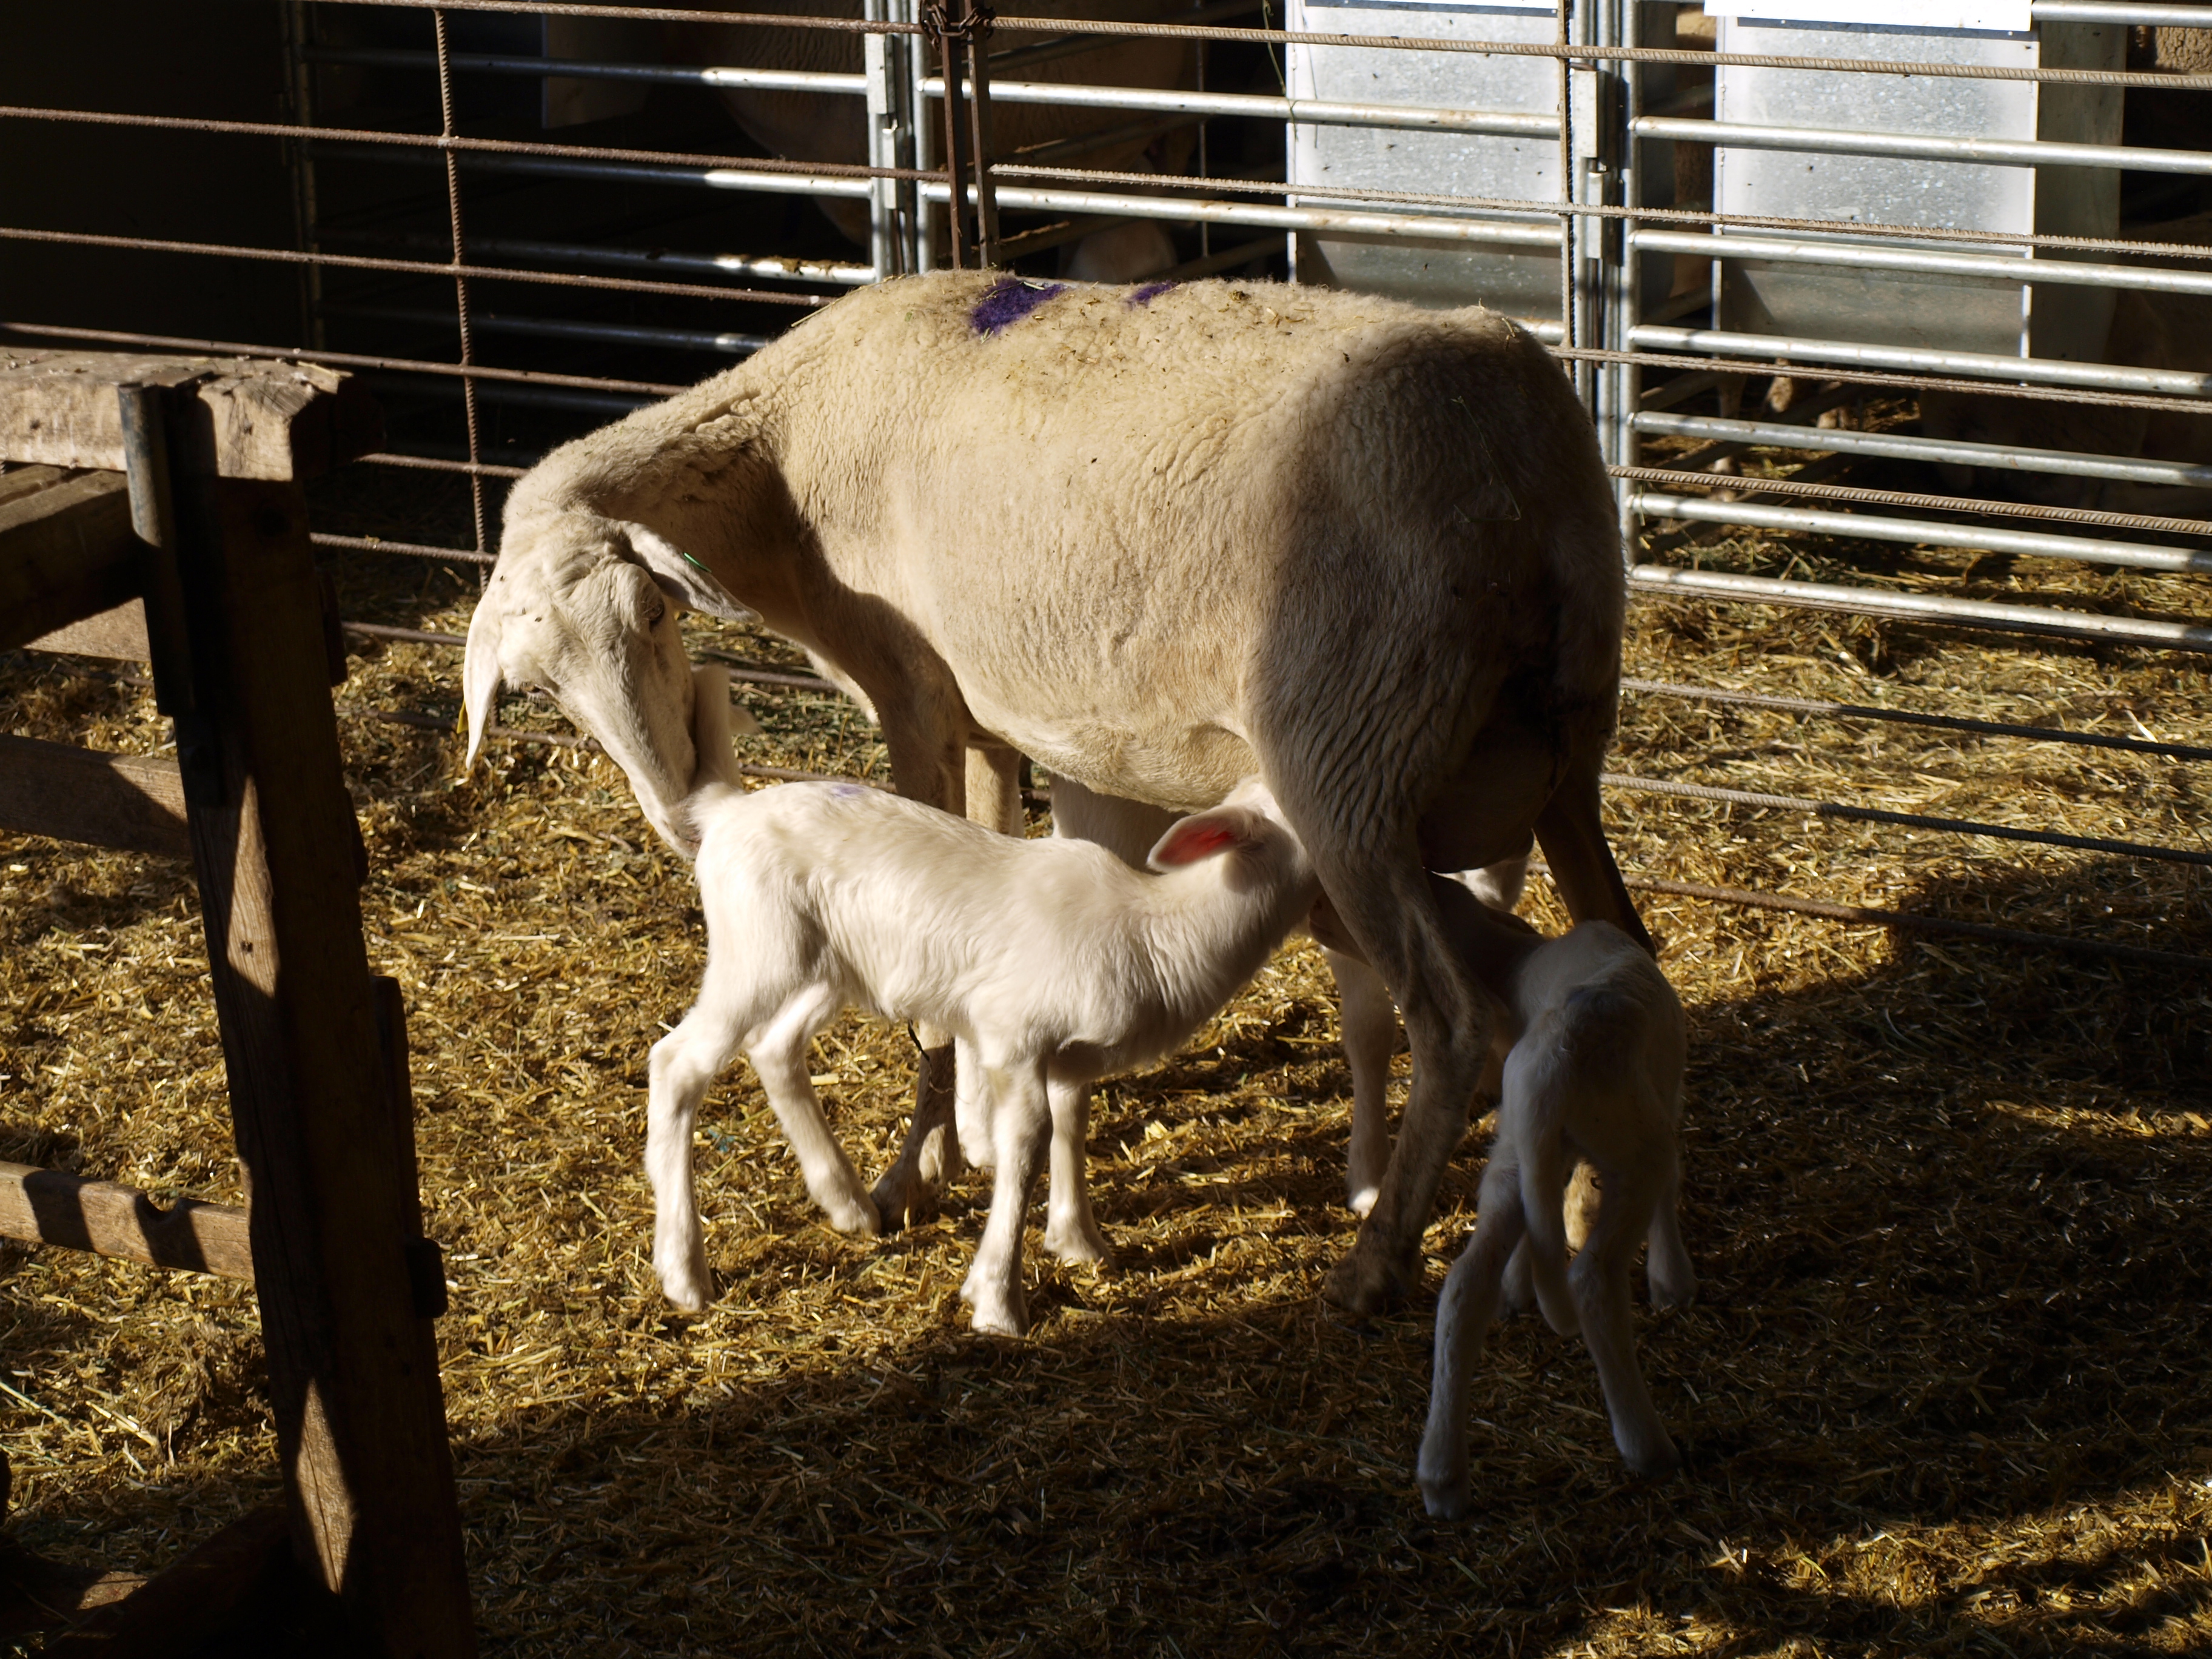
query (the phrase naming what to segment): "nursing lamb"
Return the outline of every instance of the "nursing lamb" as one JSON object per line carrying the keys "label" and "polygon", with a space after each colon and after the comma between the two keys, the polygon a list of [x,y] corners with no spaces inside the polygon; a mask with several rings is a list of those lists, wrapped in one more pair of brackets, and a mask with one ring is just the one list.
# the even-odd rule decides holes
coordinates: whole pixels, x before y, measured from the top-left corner
{"label": "nursing lamb", "polygon": [[1045,1244],[1058,1255],[1091,1260],[1105,1254],[1080,1171],[1089,1086],[1097,1078],[1168,1053],[1230,999],[1312,905],[1320,889],[1309,861],[1259,780],[1246,780],[1219,806],[1176,822],[1150,852],[1151,876],[1133,871],[1102,847],[1068,840],[1020,840],[858,783],[793,783],[750,793],[736,785],[726,733],[727,693],[721,670],[699,670],[701,786],[684,805],[699,834],[698,868],[709,957],[696,1005],[651,1054],[647,1169],[657,1197],[653,1261],[669,1298],[689,1310],[704,1306],[710,1280],[692,1188],[692,1126],[703,1092],[737,1048],[747,1052],[804,1170],[810,1193],[841,1229],[875,1232],[876,1209],[828,1128],[809,1075],[807,1045],[846,1006],[935,1024],[957,1036],[977,1058],[989,1101],[995,1179],[986,1233],[963,1289],[977,1329],[1019,1335],[1028,1326],[1019,1267],[1024,1212],[1048,1140],[1054,1175]]}
{"label": "nursing lamb", "polygon": [[[1419,1238],[1489,1054],[1490,1003],[1448,942],[1425,871],[1476,868],[1525,853],[1534,830],[1570,910],[1645,938],[1601,832],[1598,778],[1614,718],[1626,586],[1613,501],[1589,420],[1558,368],[1528,332],[1483,309],[1442,313],[1331,289],[1212,282],[1119,289],[950,271],[878,284],[825,307],[738,368],[554,452],[509,495],[500,560],[471,626],[465,684],[473,754],[503,682],[544,686],[624,769],[648,818],[687,852],[678,806],[693,786],[692,686],[674,611],[679,604],[761,621],[830,665],[875,708],[901,793],[957,811],[968,799],[967,750],[988,744],[1006,769],[1018,750],[1098,791],[1186,811],[1207,808],[1251,774],[1267,777],[1351,933],[1402,1007],[1415,1066],[1410,1102],[1376,1202],[1329,1294],[1367,1311],[1418,1283]],[[891,1218],[915,1207],[924,1161],[905,1156],[874,1195]],[[924,1102],[908,1148],[943,1133],[951,1109]]]}
{"label": "nursing lamb", "polygon": [[[1417,1472],[1430,1513],[1457,1518],[1468,1505],[1468,1418],[1469,1370],[1497,1311],[1510,1261],[1524,1260],[1546,1320],[1562,1335],[1581,1331],[1600,1375],[1617,1445],[1631,1469],[1647,1477],[1671,1473],[1680,1461],[1637,1366],[1629,1314],[1629,1265],[1637,1245],[1649,1237],[1648,1276],[1656,1305],[1684,1305],[1692,1298],[1696,1282],[1677,1224],[1678,1130],[1686,1038],[1681,1005],[1650,955],[1611,926],[1590,921],[1549,942],[1516,923],[1504,928],[1474,899],[1437,883],[1438,897],[1477,974],[1498,994],[1519,1034],[1505,1058],[1496,1135],[1480,1189],[1475,1235],[1449,1273],[1437,1311],[1431,1405]],[[1565,1201],[1578,1158],[1595,1170],[1598,1182],[1587,1234],[1569,1266]]]}

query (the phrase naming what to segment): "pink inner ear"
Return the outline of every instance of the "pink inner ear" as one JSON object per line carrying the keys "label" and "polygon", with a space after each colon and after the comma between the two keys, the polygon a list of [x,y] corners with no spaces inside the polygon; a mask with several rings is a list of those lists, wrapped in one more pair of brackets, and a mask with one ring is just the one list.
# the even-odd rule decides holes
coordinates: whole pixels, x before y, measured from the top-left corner
{"label": "pink inner ear", "polygon": [[1196,862],[1237,845],[1241,838],[1232,829],[1218,823],[1199,823],[1194,826],[1172,830],[1155,856],[1159,864],[1178,866]]}

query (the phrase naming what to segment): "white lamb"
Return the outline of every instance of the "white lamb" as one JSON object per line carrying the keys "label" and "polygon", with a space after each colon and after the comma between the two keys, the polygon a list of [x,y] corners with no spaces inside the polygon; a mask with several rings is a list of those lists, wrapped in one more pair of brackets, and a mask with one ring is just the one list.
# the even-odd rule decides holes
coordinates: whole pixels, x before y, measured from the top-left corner
{"label": "white lamb", "polygon": [[[1632,1471],[1648,1477],[1671,1474],[1680,1461],[1636,1364],[1630,1321],[1629,1266],[1638,1243],[1650,1236],[1648,1273],[1655,1305],[1686,1305],[1696,1287],[1676,1218],[1680,1098],[1686,1037],[1681,1005],[1650,956],[1609,923],[1584,922],[1559,939],[1546,941],[1514,919],[1486,911],[1462,890],[1437,881],[1437,897],[1470,969],[1505,1006],[1509,1026],[1518,1034],[1504,1060],[1496,1137],[1480,1189],[1478,1224],[1471,1243],[1450,1272],[1438,1309],[1431,1404],[1417,1474],[1431,1515],[1457,1519],[1469,1506],[1468,1425],[1469,1370],[1497,1311],[1509,1263],[1522,1242],[1538,1303],[1554,1331],[1582,1334],[1600,1375],[1617,1445]],[[1569,1265],[1565,1206],[1577,1158],[1594,1169],[1598,1186],[1586,1238]]]}
{"label": "white lamb", "polygon": [[1080,1173],[1089,1085],[1098,1077],[1167,1053],[1228,1000],[1311,906],[1320,889],[1309,860],[1261,781],[1248,779],[1220,806],[1177,821],[1152,850],[1148,876],[1087,842],[1013,839],[927,805],[854,783],[792,784],[747,793],[732,778],[722,671],[701,669],[694,705],[702,782],[684,805],[699,839],[698,865],[709,954],[698,1001],[678,1027],[653,1048],[647,1167],[656,1194],[654,1261],[666,1294],[682,1308],[702,1308],[711,1284],[690,1178],[691,1124],[704,1091],[736,1048],[746,1050],[802,1166],[810,1193],[841,1230],[875,1233],[877,1207],[830,1132],[809,1077],[806,1045],[845,1006],[935,1024],[955,1034],[977,1058],[990,1101],[995,1186],[985,1236],[963,1289],[977,1329],[1020,1335],[1028,1325],[1019,1267],[1024,1214],[1049,1138],[1057,1176],[1044,1243],[1059,1256],[1091,1260],[1105,1254]]}

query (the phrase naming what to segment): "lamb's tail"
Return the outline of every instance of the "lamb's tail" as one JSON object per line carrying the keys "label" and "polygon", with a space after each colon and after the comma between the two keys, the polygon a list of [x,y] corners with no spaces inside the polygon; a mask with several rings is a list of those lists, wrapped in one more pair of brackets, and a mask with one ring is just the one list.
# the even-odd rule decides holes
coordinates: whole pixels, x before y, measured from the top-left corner
{"label": "lamb's tail", "polygon": [[1611,987],[1579,988],[1524,1035],[1509,1056],[1503,1079],[1506,1109],[1521,1115],[1527,1127],[1521,1163],[1522,1201],[1528,1230],[1529,1263],[1540,1306],[1548,1324],[1563,1335],[1580,1328],[1566,1274],[1568,1248],[1564,1205],[1574,1161],[1561,1133],[1561,1121],[1581,1081],[1594,1072],[1605,1075],[1632,1063],[1642,1042],[1642,1012],[1635,1000]]}
{"label": "lamb's tail", "polygon": [[[692,721],[696,760],[692,789],[683,805],[695,846],[704,829],[700,815],[726,798],[744,793],[732,739],[733,720],[727,670],[717,664],[701,664],[694,666],[694,706]],[[750,714],[739,708],[735,714],[752,732],[760,730]]]}

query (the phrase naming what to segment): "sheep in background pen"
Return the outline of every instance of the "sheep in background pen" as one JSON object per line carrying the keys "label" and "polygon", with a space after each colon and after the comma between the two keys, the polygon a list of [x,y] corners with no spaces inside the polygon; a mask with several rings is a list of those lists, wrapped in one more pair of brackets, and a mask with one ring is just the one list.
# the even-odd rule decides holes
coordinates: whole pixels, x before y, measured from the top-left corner
{"label": "sheep in background pen", "polygon": [[866,1234],[878,1230],[872,1199],[830,1133],[808,1073],[807,1044],[846,1006],[933,1023],[956,1034],[977,1059],[988,1103],[995,1177],[986,1233],[963,1289],[978,1330],[1019,1335],[1028,1328],[1019,1265],[1026,1205],[1048,1143],[1054,1176],[1045,1243],[1058,1255],[1089,1260],[1105,1254],[1079,1169],[1090,1084],[1100,1076],[1166,1054],[1227,1002],[1310,907],[1319,890],[1309,860],[1260,781],[1248,779],[1218,807],[1177,820],[1151,851],[1149,876],[1084,842],[1021,840],[858,783],[787,784],[748,794],[734,780],[724,671],[699,669],[695,704],[702,784],[684,805],[699,836],[698,866],[709,955],[696,1005],[652,1051],[647,1167],[657,1200],[653,1261],[669,1298],[687,1310],[703,1308],[710,1283],[690,1166],[693,1121],[704,1091],[736,1048],[745,1048],[804,1170],[810,1192],[838,1226]]}
{"label": "sheep in background pen", "polygon": [[[1648,1477],[1671,1474],[1680,1461],[1635,1362],[1628,1267],[1637,1244],[1649,1236],[1648,1275],[1655,1306],[1686,1306],[1696,1286],[1677,1220],[1680,1103],[1686,1035],[1680,1002],[1650,955],[1608,924],[1589,921],[1550,941],[1510,918],[1499,918],[1456,885],[1437,879],[1437,896],[1475,973],[1505,1006],[1517,1036],[1504,1060],[1496,1136],[1480,1188],[1475,1234],[1449,1275],[1437,1311],[1431,1403],[1417,1470],[1429,1513],[1456,1519],[1469,1507],[1468,1421],[1470,1365],[1481,1349],[1516,1250],[1524,1255],[1539,1305],[1555,1332],[1582,1334],[1601,1376],[1616,1443],[1632,1471]],[[1586,1237],[1569,1265],[1565,1203],[1577,1158],[1594,1168],[1599,1182]]]}
{"label": "sheep in background pen", "polygon": [[[900,792],[952,811],[976,805],[969,745],[991,743],[1010,784],[1016,750],[1102,792],[1183,811],[1210,807],[1248,775],[1265,775],[1356,943],[1401,1005],[1415,1066],[1408,1104],[1372,1211],[1327,1288],[1345,1306],[1371,1312],[1418,1285],[1421,1234],[1490,1054],[1491,1003],[1451,950],[1424,871],[1480,867],[1526,853],[1534,832],[1569,910],[1644,936],[1602,832],[1598,779],[1614,723],[1626,586],[1612,495],[1588,418],[1557,366],[1528,332],[1480,308],[1437,313],[1376,297],[1299,287],[1212,282],[1116,289],[953,271],[878,284],[822,309],[740,367],[554,452],[510,493],[500,558],[471,624],[465,678],[473,754],[503,682],[544,686],[623,768],[643,811],[674,848],[690,850],[678,806],[694,784],[693,688],[674,612],[678,604],[759,621],[836,667],[875,708]],[[903,1153],[873,1194],[890,1218],[925,1208],[952,1102],[925,1089]]]}

